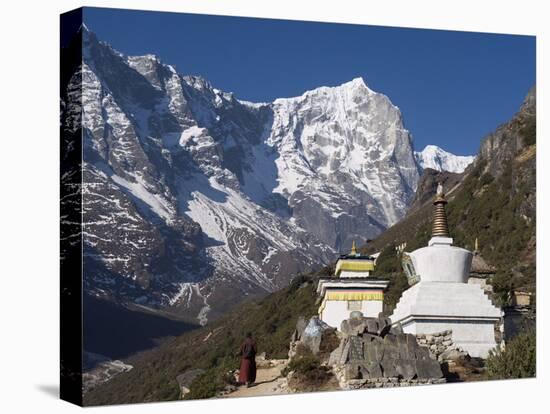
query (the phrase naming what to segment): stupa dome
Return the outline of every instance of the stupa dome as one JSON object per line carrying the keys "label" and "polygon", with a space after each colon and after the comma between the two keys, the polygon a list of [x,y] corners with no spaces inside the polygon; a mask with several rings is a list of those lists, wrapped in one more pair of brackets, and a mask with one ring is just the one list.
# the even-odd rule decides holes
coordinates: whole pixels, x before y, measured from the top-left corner
{"label": "stupa dome", "polygon": [[450,244],[433,244],[430,246],[418,249],[408,254],[411,258],[416,272],[421,280],[427,282],[444,282],[467,283],[470,271],[472,260],[472,253],[465,249],[450,245]]}

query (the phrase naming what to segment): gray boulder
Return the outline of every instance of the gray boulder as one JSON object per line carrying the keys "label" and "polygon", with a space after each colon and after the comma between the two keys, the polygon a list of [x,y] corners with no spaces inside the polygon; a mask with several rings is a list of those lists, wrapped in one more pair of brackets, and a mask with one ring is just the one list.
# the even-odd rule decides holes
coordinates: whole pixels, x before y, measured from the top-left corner
{"label": "gray boulder", "polygon": [[424,359],[422,360],[416,360],[416,367],[417,377],[420,379],[438,379],[443,377],[443,374],[440,365],[436,360],[430,359]]}
{"label": "gray boulder", "polygon": [[415,350],[415,353],[416,359],[421,360],[429,359],[433,359],[432,355],[427,347],[421,346],[417,346]]}
{"label": "gray boulder", "polygon": [[384,339],[383,345],[384,347],[384,352],[383,359],[387,359],[392,360],[399,359],[400,355],[398,342],[396,337],[387,335]]}
{"label": "gray boulder", "polygon": [[384,353],[384,344],[381,342],[375,341],[377,342],[364,343],[364,355],[365,359],[368,363],[379,362],[383,359]]}
{"label": "gray boulder", "polygon": [[349,338],[349,345],[350,343],[349,352],[349,360],[353,362],[356,361],[362,361],[364,358],[363,347],[363,343],[362,338],[361,338],[357,336],[352,336],[350,337]]}
{"label": "gray boulder", "polygon": [[351,343],[350,344],[349,337],[346,341],[345,339],[344,345],[341,356],[340,360],[340,364],[345,364],[349,359],[349,351]]}
{"label": "gray boulder", "polygon": [[390,319],[389,318],[384,316],[382,312],[378,314],[378,329],[377,334],[380,336],[384,337],[390,331],[391,327],[392,324]]}
{"label": "gray boulder", "polygon": [[321,353],[323,357],[328,359],[331,352],[337,348],[340,341],[337,335],[336,330],[315,316],[309,320],[309,321],[300,337],[300,341],[315,355]]}
{"label": "gray boulder", "polygon": [[372,334],[378,335],[378,322],[376,319],[372,318],[368,318],[367,321],[367,328],[365,332]]}
{"label": "gray boulder", "polygon": [[349,336],[361,335],[367,327],[367,318],[361,317],[352,318],[342,321],[340,329],[343,334]]}
{"label": "gray boulder", "polygon": [[[337,348],[332,351],[328,359],[328,364],[331,365],[339,365],[342,358],[342,356],[344,349],[346,345],[346,340],[342,340]],[[346,361],[342,362],[345,363]]]}
{"label": "gray boulder", "polygon": [[374,335],[367,333],[363,333],[362,337],[365,344],[368,344],[372,342],[383,342],[383,338],[380,337],[376,335]]}
{"label": "gray boulder", "polygon": [[397,323],[397,324],[392,326],[389,333],[393,335],[397,335],[405,333],[404,332],[401,323]]}
{"label": "gray boulder", "polygon": [[300,341],[307,347],[315,354],[319,351],[320,342],[321,342],[322,333],[325,328],[325,323],[317,318],[313,316],[309,321],[301,336],[300,337]]}
{"label": "gray boulder", "polygon": [[397,339],[400,358],[406,360],[411,359],[415,359],[416,355],[416,348],[418,347],[415,336],[411,334],[402,334],[395,336]]}
{"label": "gray boulder", "polygon": [[364,375],[364,372],[362,367],[361,364],[355,363],[351,363],[346,365],[344,373],[345,378],[348,380],[362,379]]}
{"label": "gray boulder", "polygon": [[443,351],[439,357],[439,360],[444,361],[455,361],[466,355],[465,353],[455,348],[449,348],[444,351]]}
{"label": "gray boulder", "polygon": [[388,335],[386,336],[385,336],[383,341],[385,345],[393,346],[397,346],[398,344],[398,337],[393,335]]}
{"label": "gray boulder", "polygon": [[387,378],[398,377],[398,373],[395,364],[396,360],[394,359],[383,359],[380,364],[382,368],[383,376],[383,377]]}
{"label": "gray boulder", "polygon": [[364,317],[363,313],[360,311],[352,311],[350,314],[350,319],[360,319]]}
{"label": "gray boulder", "polygon": [[369,378],[379,378],[383,377],[382,367],[381,369],[380,363],[376,362],[373,362],[367,366],[367,369],[369,374]]}
{"label": "gray boulder", "polygon": [[416,361],[413,359],[401,359],[396,361],[396,371],[400,377],[406,380],[410,380],[415,378],[417,374],[416,369]]}
{"label": "gray boulder", "polygon": [[308,322],[304,316],[299,316],[296,325],[296,327],[293,333],[292,337],[292,341],[299,341],[301,338],[306,327]]}

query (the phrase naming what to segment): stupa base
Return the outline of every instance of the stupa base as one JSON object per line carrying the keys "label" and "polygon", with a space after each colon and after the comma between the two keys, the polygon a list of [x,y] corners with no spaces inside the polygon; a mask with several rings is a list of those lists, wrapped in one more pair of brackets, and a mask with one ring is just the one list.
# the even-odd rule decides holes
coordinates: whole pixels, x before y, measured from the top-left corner
{"label": "stupa base", "polygon": [[487,358],[490,350],[496,347],[495,334],[495,326],[500,320],[502,316],[501,310],[494,306],[479,286],[460,283],[434,282],[420,282],[405,291],[390,318],[394,324],[400,323],[406,333],[417,334],[431,334],[451,330],[453,343],[473,357]]}
{"label": "stupa base", "polygon": [[494,327],[498,319],[488,320],[483,319],[477,320],[467,320],[463,321],[454,319],[443,319],[435,320],[428,317],[416,318],[413,317],[407,322],[401,324],[405,333],[418,334],[432,334],[442,332],[448,330],[452,330],[452,336],[453,344],[473,357],[487,358],[490,350],[494,349],[497,345],[495,340]]}

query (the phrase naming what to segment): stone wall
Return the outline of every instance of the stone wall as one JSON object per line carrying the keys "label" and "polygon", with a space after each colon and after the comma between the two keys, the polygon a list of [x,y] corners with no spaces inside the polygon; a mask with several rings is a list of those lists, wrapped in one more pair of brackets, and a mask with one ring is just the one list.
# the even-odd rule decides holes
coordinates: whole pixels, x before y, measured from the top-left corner
{"label": "stone wall", "polygon": [[397,377],[385,378],[351,379],[346,379],[342,369],[337,367],[336,366],[333,370],[339,382],[340,388],[346,390],[366,389],[373,388],[382,388],[401,387],[422,385],[437,384],[445,383],[446,382],[445,378],[417,379],[406,379]]}
{"label": "stone wall", "polygon": [[459,347],[454,345],[452,338],[452,330],[446,330],[441,332],[430,334],[417,334],[416,337],[418,345],[428,348],[432,356],[440,362],[444,362],[457,359],[461,356],[466,355]]}

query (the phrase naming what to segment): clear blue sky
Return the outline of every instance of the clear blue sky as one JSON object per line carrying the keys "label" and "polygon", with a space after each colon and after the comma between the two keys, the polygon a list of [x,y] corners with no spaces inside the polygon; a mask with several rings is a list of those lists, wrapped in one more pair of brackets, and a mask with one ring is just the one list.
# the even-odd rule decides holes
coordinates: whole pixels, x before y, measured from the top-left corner
{"label": "clear blue sky", "polygon": [[179,73],[203,76],[219,89],[234,92],[238,98],[258,102],[271,101],[276,98],[295,96],[315,87],[337,85],[356,77],[362,76],[370,88],[387,95],[402,111],[406,127],[412,132],[416,149],[420,150],[430,143],[460,155],[477,153],[481,138],[511,117],[518,109],[529,88],[535,84],[535,36],[505,35],[307,22],[92,8],[85,8],[84,20],[89,29],[122,53],[129,55],[153,53],[166,63],[175,65]]}

